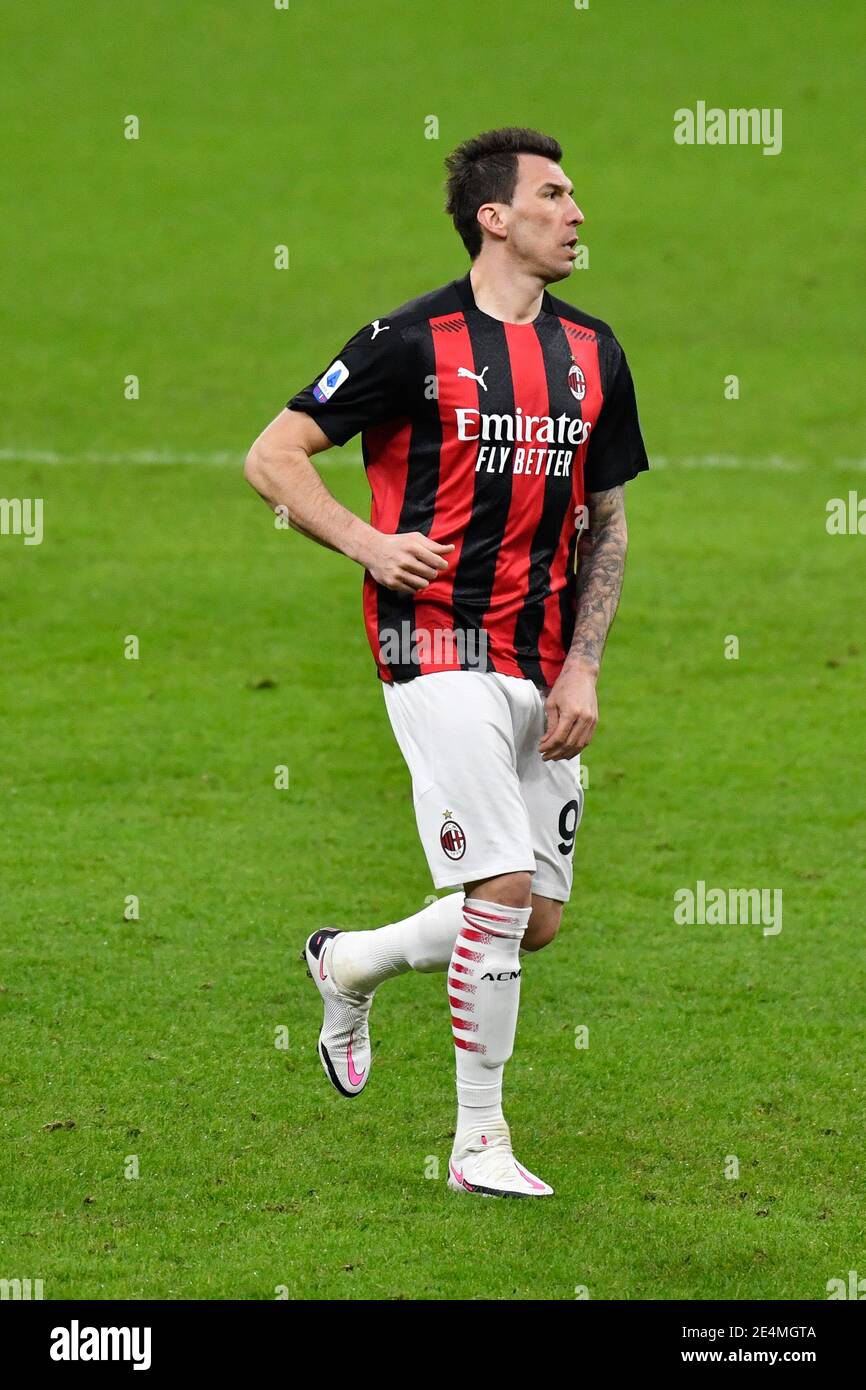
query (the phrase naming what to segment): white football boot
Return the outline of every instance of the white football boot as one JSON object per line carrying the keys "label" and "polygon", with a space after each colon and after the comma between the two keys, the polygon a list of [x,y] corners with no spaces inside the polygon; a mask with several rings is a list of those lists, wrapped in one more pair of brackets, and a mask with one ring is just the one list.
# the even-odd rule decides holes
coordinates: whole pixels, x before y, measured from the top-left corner
{"label": "white football boot", "polygon": [[318,1041],[318,1053],[326,1074],[334,1087],[342,1096],[351,1097],[358,1095],[366,1085],[371,1067],[371,1050],[368,1026],[368,1017],[374,996],[339,991],[332,978],[330,960],[333,941],[341,934],[337,929],[324,928],[312,933],[306,943],[303,955],[310,975],[317,987],[324,1006],[324,1018]]}
{"label": "white football boot", "polygon": [[489,1136],[483,1135],[457,1152],[453,1152],[449,1161],[448,1188],[457,1192],[496,1197],[545,1197],[554,1195],[552,1188],[520,1164],[514,1157],[508,1132]]}

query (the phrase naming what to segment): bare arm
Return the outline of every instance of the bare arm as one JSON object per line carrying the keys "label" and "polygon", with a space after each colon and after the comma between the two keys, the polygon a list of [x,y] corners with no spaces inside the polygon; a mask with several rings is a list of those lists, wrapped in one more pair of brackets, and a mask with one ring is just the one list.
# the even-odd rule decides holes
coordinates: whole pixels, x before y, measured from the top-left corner
{"label": "bare arm", "polygon": [[569,667],[580,666],[598,674],[605,643],[617,609],[622,585],[628,537],[624,506],[624,488],[620,486],[603,492],[588,495],[589,526],[581,536],[578,549],[580,564],[577,579],[577,610],[574,634],[565,665]]}
{"label": "bare arm", "polygon": [[311,456],[332,447],[331,442],[312,418],[300,412],[283,410],[259,436],[248,453],[244,470],[245,478],[271,507],[284,509],[290,525],[318,543],[360,562],[371,528],[334,498],[311,463]]}
{"label": "bare arm", "polygon": [[319,544],[343,554],[367,569],[378,583],[403,592],[415,592],[425,588],[448,563],[446,557],[454,547],[442,545],[419,533],[388,535],[375,529],[341,504],[327,488],[311,461],[311,455],[332,448],[332,443],[313,419],[303,412],[285,409],[271,422],[253,444],[247,456],[244,472],[247,481],[273,509],[283,508],[291,526]]}
{"label": "bare arm", "polygon": [[539,745],[544,760],[567,759],[575,756],[591,741],[598,719],[596,684],[606,640],[616,612],[621,591],[627,546],[627,528],[625,516],[623,486],[588,495],[589,526],[581,536],[578,547],[580,566],[577,579],[577,610],[573,638],[561,672],[547,699],[547,730]]}

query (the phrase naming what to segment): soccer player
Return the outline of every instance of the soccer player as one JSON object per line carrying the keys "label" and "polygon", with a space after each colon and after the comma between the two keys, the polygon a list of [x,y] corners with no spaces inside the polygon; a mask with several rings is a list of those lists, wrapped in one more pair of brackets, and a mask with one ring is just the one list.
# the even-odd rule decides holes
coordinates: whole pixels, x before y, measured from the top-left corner
{"label": "soccer player", "polygon": [[[472,261],[469,273],[362,326],[311,384],[295,395],[251,447],[245,476],[272,508],[284,508],[292,526],[364,568],[364,619],[393,731],[409,769],[418,830],[436,889],[456,889],[405,920],[365,930],[316,929],[306,941],[305,956],[325,1009],[317,1050],[328,1079],[343,1097],[360,1095],[371,1075],[368,1016],[377,988],[408,970],[444,973],[455,1047],[458,1113],[447,1184],[461,1193],[524,1197],[552,1196],[552,1188],[515,1158],[502,1108],[503,1071],[514,1045],[523,957],[553,941],[572,887],[572,852],[585,801],[578,764],[598,722],[596,686],[605,641],[619,601],[627,542],[622,485],[648,467],[627,360],[609,325],[548,294],[546,287],[571,275],[582,221],[557,140],[532,130],[506,127],[466,141],[447,158],[447,209]],[[373,501],[370,525],[342,506],[326,489],[310,457],[358,434]]]}

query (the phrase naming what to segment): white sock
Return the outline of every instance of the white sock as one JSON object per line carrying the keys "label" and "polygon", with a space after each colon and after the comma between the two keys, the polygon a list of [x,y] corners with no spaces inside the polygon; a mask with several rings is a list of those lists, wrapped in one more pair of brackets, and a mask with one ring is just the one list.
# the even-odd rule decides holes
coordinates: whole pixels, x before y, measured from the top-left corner
{"label": "white sock", "polygon": [[384,981],[411,970],[428,973],[447,969],[455,939],[463,923],[463,892],[448,894],[407,919],[375,929],[341,933],[331,950],[331,967],[337,987],[345,991],[368,994]]}
{"label": "white sock", "polygon": [[448,973],[448,990],[456,1057],[458,1117],[453,1151],[459,1153],[472,1143],[482,1143],[492,1137],[509,1134],[501,1106],[504,1064],[512,1054],[519,1006],[520,984],[520,943],[529,921],[532,907],[517,908],[466,897],[463,906],[463,923],[455,942]]}

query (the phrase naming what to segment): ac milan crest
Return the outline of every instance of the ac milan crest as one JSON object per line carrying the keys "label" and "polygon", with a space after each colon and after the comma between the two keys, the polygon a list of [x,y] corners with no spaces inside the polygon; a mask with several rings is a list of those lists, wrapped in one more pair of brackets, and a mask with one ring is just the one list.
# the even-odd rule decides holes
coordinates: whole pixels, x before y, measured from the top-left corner
{"label": "ac milan crest", "polygon": [[460,825],[452,819],[448,819],[443,825],[440,831],[440,844],[445,854],[452,860],[458,860],[462,858],[465,852],[466,844],[466,837]]}
{"label": "ac milan crest", "polygon": [[584,375],[581,369],[576,362],[572,361],[568,374],[568,384],[572,394],[577,401],[582,401],[585,395],[586,389],[586,383]]}

